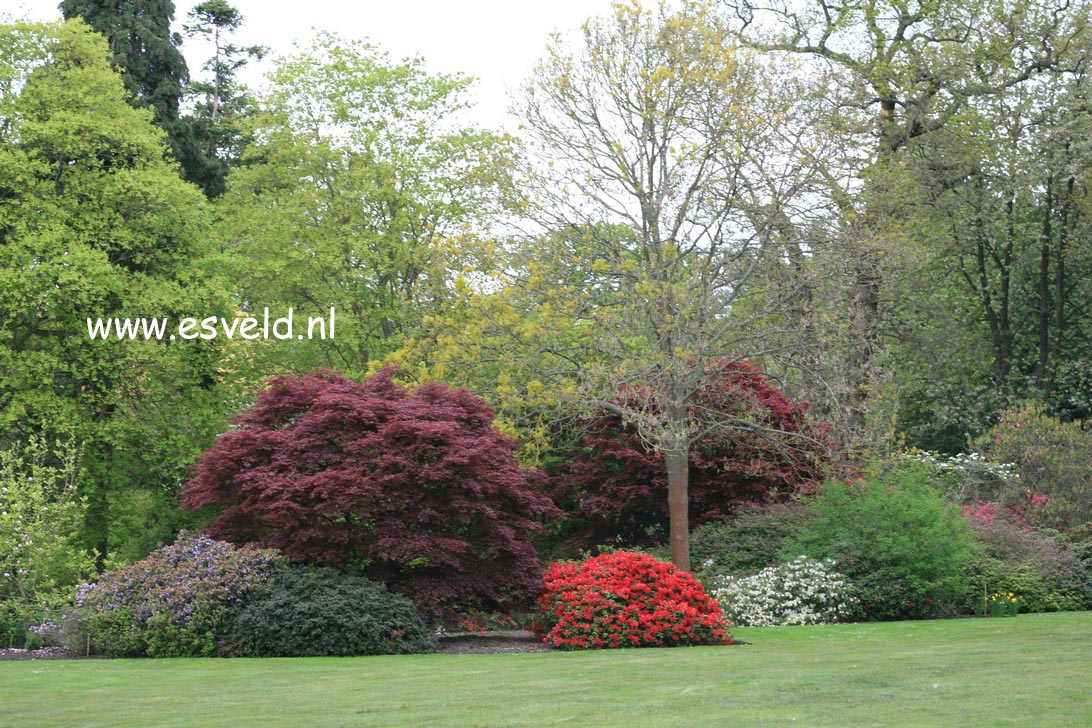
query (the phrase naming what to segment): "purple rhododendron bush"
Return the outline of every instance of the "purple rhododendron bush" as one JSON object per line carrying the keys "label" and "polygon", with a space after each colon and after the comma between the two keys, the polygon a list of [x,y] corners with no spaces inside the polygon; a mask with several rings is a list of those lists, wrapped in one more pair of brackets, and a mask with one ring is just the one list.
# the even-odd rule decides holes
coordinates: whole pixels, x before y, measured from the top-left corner
{"label": "purple rhododendron bush", "polygon": [[78,613],[88,632],[92,651],[117,657],[134,656],[168,657],[179,656],[210,656],[216,654],[218,641],[230,615],[247,603],[248,598],[286,568],[288,562],[274,551],[247,547],[239,548],[203,535],[183,532],[174,544],[158,549],[144,559],[103,575],[97,583],[81,585],[77,595]]}
{"label": "purple rhododendron bush", "polygon": [[424,613],[434,616],[451,607],[502,607],[531,599],[541,589],[542,567],[530,537],[542,530],[541,521],[559,514],[551,500],[534,489],[536,474],[520,467],[514,456],[515,442],[495,429],[493,412],[483,400],[468,391],[433,382],[411,388],[395,383],[396,370],[386,369],[360,383],[325,369],[302,376],[275,377],[253,407],[236,417],[236,429],[222,434],[202,457],[193,478],[182,491],[182,506],[191,510],[210,508],[215,516],[206,527],[209,534],[234,543],[276,548],[295,562],[354,569],[412,599]]}

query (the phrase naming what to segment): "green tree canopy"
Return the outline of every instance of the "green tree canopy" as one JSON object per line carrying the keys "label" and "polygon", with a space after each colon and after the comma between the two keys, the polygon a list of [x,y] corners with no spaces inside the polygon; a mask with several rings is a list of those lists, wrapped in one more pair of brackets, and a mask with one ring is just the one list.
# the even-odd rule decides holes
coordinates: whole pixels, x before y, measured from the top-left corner
{"label": "green tree canopy", "polygon": [[454,280],[466,263],[462,241],[476,239],[506,196],[506,170],[512,151],[510,141],[489,131],[457,125],[470,81],[457,76],[429,75],[420,59],[394,62],[373,46],[322,33],[305,49],[277,61],[250,128],[255,138],[219,205],[224,219],[224,244],[252,262],[243,282],[246,308],[258,311],[275,304],[318,315],[336,309],[336,339],[250,352],[254,357],[270,356],[268,369],[299,371],[322,365],[357,374],[400,347],[425,316],[443,309],[454,294]]}
{"label": "green tree canopy", "polygon": [[[105,40],[79,21],[48,25],[17,24],[0,27],[0,211],[0,440],[5,448],[32,435],[71,431],[85,447],[78,485],[88,500],[86,535],[103,557],[132,535],[138,552],[174,526],[170,500],[184,473],[184,466],[219,426],[218,351],[213,342],[105,341],[89,337],[87,320],[102,317],[171,317],[223,313],[227,287],[215,251],[207,246],[208,228],[201,191],[179,179],[177,167],[167,156],[165,134],[152,124],[152,112],[130,106],[121,77],[110,68]],[[125,537],[116,531],[127,517],[133,527]]]}
{"label": "green tree canopy", "polygon": [[184,88],[189,76],[185,59],[180,50],[181,38],[169,28],[175,12],[174,0],[62,0],[60,7],[65,19],[81,18],[88,25],[106,38],[109,44],[111,66],[120,70],[132,104],[141,107],[149,107],[153,110],[155,123],[167,132],[172,150],[177,159],[186,160],[189,142],[185,125],[180,122],[180,104]]}
{"label": "green tree canopy", "polygon": [[206,0],[193,8],[187,16],[189,23],[183,27],[188,38],[205,38],[212,46],[212,55],[201,68],[208,74],[207,80],[191,82],[187,92],[197,102],[191,114],[186,117],[193,137],[193,159],[186,169],[187,179],[199,185],[210,199],[221,195],[225,189],[225,178],[231,168],[237,166],[248,139],[241,127],[241,120],[255,111],[253,100],[236,79],[238,71],[253,59],[261,59],[268,50],[261,46],[238,46],[230,42],[231,35],[243,24],[244,18],[238,10],[224,0]]}

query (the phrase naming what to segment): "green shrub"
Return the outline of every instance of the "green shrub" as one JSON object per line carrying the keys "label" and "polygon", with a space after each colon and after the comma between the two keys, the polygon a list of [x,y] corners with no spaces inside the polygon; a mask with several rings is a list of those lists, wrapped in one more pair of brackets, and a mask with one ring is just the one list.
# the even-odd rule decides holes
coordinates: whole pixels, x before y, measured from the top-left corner
{"label": "green shrub", "polygon": [[974,549],[974,542],[956,507],[944,505],[940,495],[929,483],[928,470],[919,466],[903,466],[851,484],[830,481],[822,486],[811,503],[813,517],[798,535],[789,539],[782,553],[786,561],[802,553],[814,558],[837,560],[856,589],[865,618],[885,620],[932,616],[941,608],[954,606],[964,593],[963,570]]}
{"label": "green shrub", "polygon": [[[114,609],[102,610],[89,609],[82,612],[79,621],[89,638],[88,642],[89,650],[94,654],[112,657],[121,657],[142,656],[147,654],[147,644],[142,630],[135,630],[132,610],[127,606],[120,606]],[[69,649],[78,648],[82,651],[82,646],[75,642],[66,645]]]}
{"label": "green shrub", "polygon": [[704,583],[713,577],[722,575],[745,576],[752,575],[782,562],[778,555],[789,538],[800,533],[809,516],[807,508],[800,504],[774,504],[741,510],[731,521],[706,523],[691,533],[690,550],[694,576]]}
{"label": "green shrub", "polygon": [[1076,528],[1071,529],[1063,533],[1061,537],[1062,541],[1074,550],[1084,567],[1084,572],[1080,590],[1083,601],[1083,608],[1092,610],[1092,521]]}
{"label": "green shrub", "polygon": [[31,632],[26,633],[24,648],[27,650],[39,650],[43,645],[43,640],[38,634]]}
{"label": "green shrub", "polygon": [[279,575],[252,598],[247,606],[235,615],[227,629],[221,648],[223,654],[260,657],[267,656],[298,657],[418,653],[430,651],[433,646],[427,628],[409,599],[389,592],[384,585],[359,576],[349,576],[328,568],[294,567]]}
{"label": "green shrub", "polygon": [[25,639],[26,630],[25,623],[21,615],[16,613],[13,604],[8,605],[0,602],[0,649],[15,647],[22,647]]}
{"label": "green shrub", "polygon": [[77,492],[76,477],[79,470],[79,447],[73,442],[53,444],[42,438],[30,437],[27,441],[0,451],[0,612],[13,618],[21,624],[19,631],[0,625],[5,648],[18,632],[20,645],[26,627],[35,623],[44,613],[59,610],[70,601],[72,586],[94,572],[94,558],[80,544],[79,534],[86,512],[86,502]]}

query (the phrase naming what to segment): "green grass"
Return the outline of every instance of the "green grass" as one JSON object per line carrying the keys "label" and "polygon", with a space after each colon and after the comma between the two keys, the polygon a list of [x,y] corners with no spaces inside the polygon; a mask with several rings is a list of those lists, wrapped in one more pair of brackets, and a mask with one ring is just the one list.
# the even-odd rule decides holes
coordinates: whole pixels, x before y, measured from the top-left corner
{"label": "green grass", "polygon": [[962,620],[734,630],[735,637],[753,644],[739,647],[624,650],[601,652],[244,660],[121,660],[0,662],[0,725],[26,728],[161,726],[361,727],[386,726],[882,726],[1021,726],[1092,727],[1092,613],[1021,615],[1014,619]]}

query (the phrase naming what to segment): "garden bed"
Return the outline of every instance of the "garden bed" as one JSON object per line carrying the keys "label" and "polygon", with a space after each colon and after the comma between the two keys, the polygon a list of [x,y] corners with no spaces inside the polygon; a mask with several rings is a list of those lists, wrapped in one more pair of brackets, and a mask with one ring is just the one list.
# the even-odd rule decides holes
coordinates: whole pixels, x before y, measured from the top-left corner
{"label": "garden bed", "polygon": [[102,657],[97,655],[85,655],[81,653],[75,653],[60,647],[45,647],[35,650],[30,650],[18,648],[6,648],[0,649],[0,661],[25,660],[87,659]]}

